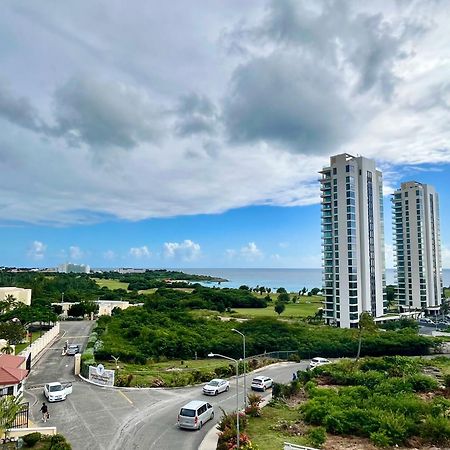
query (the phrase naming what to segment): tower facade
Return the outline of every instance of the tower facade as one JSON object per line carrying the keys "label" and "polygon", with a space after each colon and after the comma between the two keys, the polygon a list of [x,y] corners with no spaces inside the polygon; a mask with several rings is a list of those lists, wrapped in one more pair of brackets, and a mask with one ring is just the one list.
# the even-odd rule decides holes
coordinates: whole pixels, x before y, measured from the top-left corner
{"label": "tower facade", "polygon": [[394,234],[396,271],[399,303],[405,309],[420,309],[438,307],[442,301],[442,279],[441,256],[439,212],[439,202],[438,195],[433,186],[412,181],[402,183],[400,188],[392,195],[392,210]]}
{"label": "tower facade", "polygon": [[322,208],[321,212],[323,267],[323,289],[325,297],[324,315],[326,322],[344,328],[357,327],[360,314],[365,311],[370,312],[375,317],[383,316],[385,309],[384,296],[385,286],[384,230],[383,219],[382,175],[375,165],[375,161],[360,156],[355,157],[347,153],[330,157],[330,165],[321,171],[321,188]]}

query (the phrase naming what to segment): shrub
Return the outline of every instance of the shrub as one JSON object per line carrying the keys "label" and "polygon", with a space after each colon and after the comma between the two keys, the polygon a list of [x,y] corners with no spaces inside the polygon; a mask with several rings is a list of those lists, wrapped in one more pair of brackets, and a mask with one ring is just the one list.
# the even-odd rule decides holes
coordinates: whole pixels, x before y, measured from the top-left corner
{"label": "shrub", "polygon": [[248,401],[248,406],[245,411],[246,414],[252,417],[259,417],[261,414],[261,410],[260,403],[262,402],[262,398],[259,394],[251,393],[247,395]]}
{"label": "shrub", "polygon": [[386,436],[385,432],[374,432],[370,434],[370,439],[376,446],[381,447],[387,447],[391,445],[392,444],[391,439],[387,436]]}
{"label": "shrub", "polygon": [[425,420],[419,427],[419,435],[429,442],[436,445],[446,445],[450,443],[450,423],[448,418],[440,416],[441,417],[436,417],[428,416]]}
{"label": "shrub", "polygon": [[321,448],[324,443],[325,443],[326,439],[326,433],[325,428],[321,427],[316,427],[311,429],[305,434],[310,445],[314,447]]}
{"label": "shrub", "polygon": [[412,385],[413,392],[428,392],[437,389],[438,385],[437,381],[433,378],[429,376],[420,374],[417,374],[410,377],[410,381]]}
{"label": "shrub", "polygon": [[41,440],[41,433],[37,432],[33,432],[23,436],[23,440],[28,447],[32,447],[38,442]]}

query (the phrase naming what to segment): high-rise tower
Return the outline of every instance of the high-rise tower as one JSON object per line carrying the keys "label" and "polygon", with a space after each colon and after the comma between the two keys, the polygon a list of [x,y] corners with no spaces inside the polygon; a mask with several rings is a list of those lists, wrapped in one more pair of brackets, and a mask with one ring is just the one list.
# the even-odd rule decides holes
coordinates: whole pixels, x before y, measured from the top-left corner
{"label": "high-rise tower", "polygon": [[438,307],[442,301],[442,280],[439,211],[439,204],[438,195],[433,186],[412,181],[401,183],[400,189],[395,192],[392,198],[394,238],[399,304],[407,309],[420,309]]}
{"label": "high-rise tower", "polygon": [[331,157],[329,166],[321,170],[322,225],[323,276],[325,300],[324,316],[327,322],[345,328],[356,327],[361,313],[368,310],[374,317],[382,316],[385,308],[384,302],[385,280],[382,175],[376,168],[374,161],[363,157],[355,157],[348,154],[341,154]]}

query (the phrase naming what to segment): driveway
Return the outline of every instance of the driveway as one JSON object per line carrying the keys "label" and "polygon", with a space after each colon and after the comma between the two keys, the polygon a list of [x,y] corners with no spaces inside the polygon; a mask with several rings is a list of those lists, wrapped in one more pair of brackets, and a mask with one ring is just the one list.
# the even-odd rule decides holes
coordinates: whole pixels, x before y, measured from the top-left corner
{"label": "driveway", "polygon": [[[46,424],[53,426],[69,440],[74,450],[103,450],[146,449],[171,450],[176,449],[197,450],[206,433],[221,417],[221,407],[228,411],[234,410],[236,403],[235,379],[231,380],[230,391],[215,397],[202,396],[201,387],[194,387],[174,389],[151,389],[103,388],[92,385],[74,377],[73,372],[73,357],[60,355],[66,338],[71,342],[85,344],[89,332],[93,326],[93,322],[62,322],[61,326],[62,334],[60,338],[42,357],[36,364],[27,380],[25,396],[31,405],[31,419],[38,425],[42,425],[39,410],[44,399],[41,386],[46,382],[55,381],[73,381],[73,393],[63,402],[49,404],[50,419]],[[213,405],[216,413],[215,419],[209,422],[199,431],[179,430],[176,425],[177,415],[181,406],[193,399],[205,399]],[[300,363],[283,363],[265,368],[260,372],[273,378],[278,382],[289,382],[294,371],[306,368],[307,362]],[[243,404],[243,377],[239,378],[240,403]],[[253,374],[249,374],[246,380],[249,387]],[[262,395],[270,395],[269,391]]]}

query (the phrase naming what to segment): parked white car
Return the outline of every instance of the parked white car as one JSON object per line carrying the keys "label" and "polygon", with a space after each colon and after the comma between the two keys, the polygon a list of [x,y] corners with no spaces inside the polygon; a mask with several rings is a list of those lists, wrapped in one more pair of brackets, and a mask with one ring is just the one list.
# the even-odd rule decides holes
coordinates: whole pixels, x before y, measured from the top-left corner
{"label": "parked white car", "polygon": [[229,390],[229,381],[221,379],[213,379],[207,384],[203,387],[203,394],[208,395],[217,395],[222,392],[225,392]]}
{"label": "parked white car", "polygon": [[44,394],[49,402],[61,401],[66,400],[67,395],[72,394],[72,383],[66,383],[62,384],[58,382],[51,382],[53,383],[48,383],[44,385]]}
{"label": "parked white car", "polygon": [[265,376],[257,376],[252,380],[251,387],[252,390],[256,390],[265,391],[265,390],[273,387],[273,379]]}
{"label": "parked white car", "polygon": [[310,360],[309,369],[313,369],[317,367],[332,363],[328,359],[320,357],[316,357]]}

